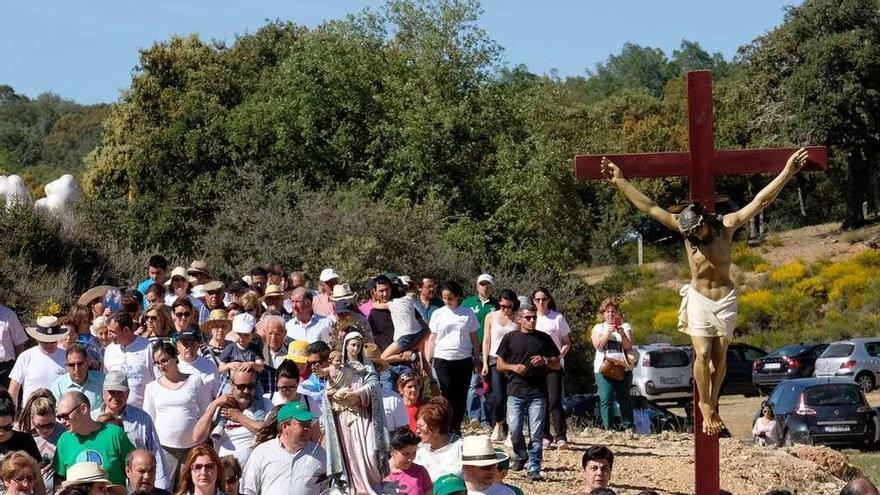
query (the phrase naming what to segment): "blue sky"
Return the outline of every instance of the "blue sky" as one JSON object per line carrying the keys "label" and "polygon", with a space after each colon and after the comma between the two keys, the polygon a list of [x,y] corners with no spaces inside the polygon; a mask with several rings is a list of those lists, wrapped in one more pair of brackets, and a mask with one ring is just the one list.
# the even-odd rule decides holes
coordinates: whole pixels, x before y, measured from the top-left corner
{"label": "blue sky", "polygon": [[[381,6],[384,1],[324,0],[161,0],[138,1],[100,0],[5,0],[0,21],[0,84],[9,84],[18,92],[33,97],[47,90],[82,103],[111,102],[129,85],[132,69],[138,62],[138,49],[175,34],[199,33],[203,38],[233,40],[235,35],[255,31],[269,19],[282,19],[313,27],[328,19],[338,18],[368,6]],[[670,55],[683,38],[699,42],[707,51],[719,51],[729,59],[737,48],[783,22],[784,5],[799,4],[800,0],[665,0],[619,0],[607,2],[588,0],[484,0],[481,25],[504,49],[504,60],[511,64],[525,63],[533,72],[545,73],[555,69],[562,76],[581,75],[629,42],[660,48]]]}

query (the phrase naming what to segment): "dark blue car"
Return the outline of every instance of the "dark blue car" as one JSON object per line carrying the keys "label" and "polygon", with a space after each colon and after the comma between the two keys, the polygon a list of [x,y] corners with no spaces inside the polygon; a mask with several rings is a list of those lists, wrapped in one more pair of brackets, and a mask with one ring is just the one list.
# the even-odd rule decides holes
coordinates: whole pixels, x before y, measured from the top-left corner
{"label": "dark blue car", "polygon": [[836,378],[799,378],[782,381],[774,390],[767,401],[772,407],[781,430],[782,439],[784,444],[802,443],[869,448],[875,445],[877,432],[875,419],[877,415],[876,411],[870,407],[863,391],[852,380]]}

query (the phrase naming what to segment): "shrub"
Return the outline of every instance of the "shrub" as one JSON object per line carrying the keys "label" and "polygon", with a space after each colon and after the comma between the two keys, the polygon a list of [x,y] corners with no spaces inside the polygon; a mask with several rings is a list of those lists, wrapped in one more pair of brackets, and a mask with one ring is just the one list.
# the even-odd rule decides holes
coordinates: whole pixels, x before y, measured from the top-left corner
{"label": "shrub", "polygon": [[792,286],[792,290],[799,292],[821,301],[825,300],[827,296],[827,287],[823,278],[818,276],[813,276],[801,280]]}
{"label": "shrub", "polygon": [[770,272],[770,280],[777,284],[790,285],[804,277],[806,270],[803,261],[795,261],[781,266]]}
{"label": "shrub", "polygon": [[750,249],[748,247],[745,243],[735,243],[731,261],[744,271],[753,271],[760,264],[766,264],[767,262],[764,258]]}
{"label": "shrub", "polygon": [[770,324],[775,305],[775,300],[774,295],[770,290],[764,289],[748,292],[740,296],[739,305],[739,313],[737,325],[737,334],[748,334],[762,331],[768,328]]}

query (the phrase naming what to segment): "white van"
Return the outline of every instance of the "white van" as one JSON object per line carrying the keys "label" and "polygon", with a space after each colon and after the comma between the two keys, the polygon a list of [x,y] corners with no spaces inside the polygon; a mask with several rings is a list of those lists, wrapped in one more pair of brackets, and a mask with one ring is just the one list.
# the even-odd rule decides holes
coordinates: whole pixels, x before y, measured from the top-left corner
{"label": "white van", "polygon": [[692,399],[693,380],[692,365],[690,357],[686,351],[678,347],[668,344],[651,344],[634,347],[638,357],[633,372],[633,381],[630,395],[644,397],[649,400],[654,401],[686,402]]}

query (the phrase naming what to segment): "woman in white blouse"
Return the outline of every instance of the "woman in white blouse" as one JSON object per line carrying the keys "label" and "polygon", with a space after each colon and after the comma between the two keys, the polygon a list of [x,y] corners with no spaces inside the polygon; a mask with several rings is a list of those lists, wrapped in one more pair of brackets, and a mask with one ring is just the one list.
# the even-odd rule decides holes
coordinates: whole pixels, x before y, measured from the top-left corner
{"label": "woman in white blouse", "polygon": [[498,296],[499,309],[488,314],[485,320],[485,327],[482,348],[482,356],[483,362],[482,375],[490,379],[491,402],[496,423],[491,437],[491,441],[502,441],[507,437],[506,424],[507,380],[505,374],[497,370],[497,350],[504,336],[518,330],[514,315],[519,310],[519,300],[513,291],[505,289]]}
{"label": "woman in white blouse", "polygon": [[764,401],[761,406],[761,416],[755,421],[752,432],[753,441],[760,446],[775,447],[779,446],[780,442],[779,428],[773,411],[771,405]]}
{"label": "woman in white blouse", "polygon": [[[592,342],[596,349],[594,361],[594,374],[600,399],[600,410],[603,426],[606,430],[611,428],[611,421],[615,399],[619,403],[621,418],[621,427],[625,429],[633,429],[633,412],[630,396],[630,391],[632,380],[631,363],[628,362],[626,353],[633,349],[632,330],[630,325],[623,321],[623,316],[615,299],[607,298],[600,305],[599,312],[604,321],[594,326],[591,335]],[[603,375],[600,370],[605,359],[619,363],[626,368],[622,380],[613,380]]]}
{"label": "woman in white blouse", "polygon": [[153,348],[154,361],[161,374],[159,378],[147,384],[146,388],[143,409],[154,419],[156,431],[168,465],[172,468],[176,482],[179,465],[186,457],[190,449],[197,443],[193,441],[193,428],[212,400],[211,386],[205,383],[201,375],[197,374],[188,375],[181,373],[178,367],[178,354],[174,345],[166,342],[157,342]]}

